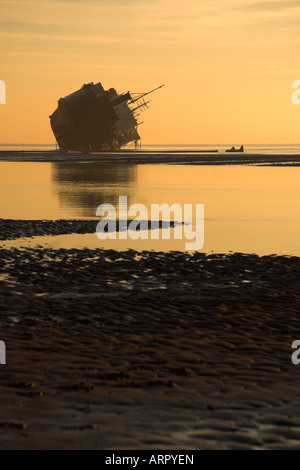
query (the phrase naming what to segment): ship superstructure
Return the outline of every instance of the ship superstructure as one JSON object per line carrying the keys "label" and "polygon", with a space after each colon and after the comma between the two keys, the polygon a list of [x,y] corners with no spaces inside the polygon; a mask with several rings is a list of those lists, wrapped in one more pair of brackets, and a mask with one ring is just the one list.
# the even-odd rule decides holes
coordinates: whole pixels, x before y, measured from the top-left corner
{"label": "ship superstructure", "polygon": [[66,151],[76,151],[87,152],[94,151],[117,150],[132,141],[136,146],[140,138],[136,127],[143,123],[138,122],[139,113],[147,107],[149,101],[145,101],[145,96],[162,87],[162,85],[146,93],[132,93],[128,92],[120,94],[113,88],[105,91],[100,82],[95,84],[91,82],[82,86],[79,90],[59,99],[57,108],[50,117],[51,127],[60,149]]}

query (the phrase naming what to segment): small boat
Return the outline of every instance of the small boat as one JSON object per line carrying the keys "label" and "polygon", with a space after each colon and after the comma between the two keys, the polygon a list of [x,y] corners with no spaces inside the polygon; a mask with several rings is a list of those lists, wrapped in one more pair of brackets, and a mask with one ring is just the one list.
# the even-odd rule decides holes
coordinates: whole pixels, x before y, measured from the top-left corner
{"label": "small boat", "polygon": [[226,152],[244,152],[244,148],[242,144],[241,147],[237,149],[234,147],[230,148],[232,149],[227,149]]}

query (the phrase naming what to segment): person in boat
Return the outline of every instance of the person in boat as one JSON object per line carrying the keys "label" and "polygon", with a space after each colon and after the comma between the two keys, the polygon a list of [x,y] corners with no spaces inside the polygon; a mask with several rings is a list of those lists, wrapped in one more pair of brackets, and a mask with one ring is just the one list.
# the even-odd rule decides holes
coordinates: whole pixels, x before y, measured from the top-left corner
{"label": "person in boat", "polygon": [[234,146],[229,150],[231,151],[235,151],[236,150]]}
{"label": "person in boat", "polygon": [[244,147],[242,144],[239,150],[242,152],[244,152]]}

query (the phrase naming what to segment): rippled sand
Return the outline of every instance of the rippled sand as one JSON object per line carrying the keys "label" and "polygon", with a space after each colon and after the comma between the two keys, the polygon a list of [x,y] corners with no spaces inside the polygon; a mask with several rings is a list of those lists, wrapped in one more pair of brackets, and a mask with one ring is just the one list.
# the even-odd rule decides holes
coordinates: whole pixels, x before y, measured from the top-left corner
{"label": "rippled sand", "polygon": [[0,253],[1,270],[0,275],[1,337],[7,345],[7,366],[1,366],[1,421],[0,448],[149,449],[268,449],[300,448],[300,368],[291,363],[291,343],[299,338],[300,258],[235,254],[230,255],[144,252],[103,250],[2,249]]}

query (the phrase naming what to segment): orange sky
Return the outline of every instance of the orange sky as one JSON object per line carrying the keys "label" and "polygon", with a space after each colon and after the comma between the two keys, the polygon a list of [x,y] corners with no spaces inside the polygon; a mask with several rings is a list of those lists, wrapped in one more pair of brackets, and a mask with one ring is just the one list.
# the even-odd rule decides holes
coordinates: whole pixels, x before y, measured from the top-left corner
{"label": "orange sky", "polygon": [[79,88],[84,83],[101,81],[105,89],[112,86],[122,91],[144,92],[165,82],[165,87],[152,95],[151,109],[142,116],[145,123],[139,129],[143,143],[207,144],[295,143],[299,142],[300,105],[292,104],[292,82],[300,78],[299,52],[300,48],[300,0],[272,1],[232,0],[114,0],[64,0],[44,1],[0,0],[0,32],[1,80],[5,80],[7,92],[6,105],[0,105],[0,143],[54,143],[48,116],[54,111],[58,99]]}

